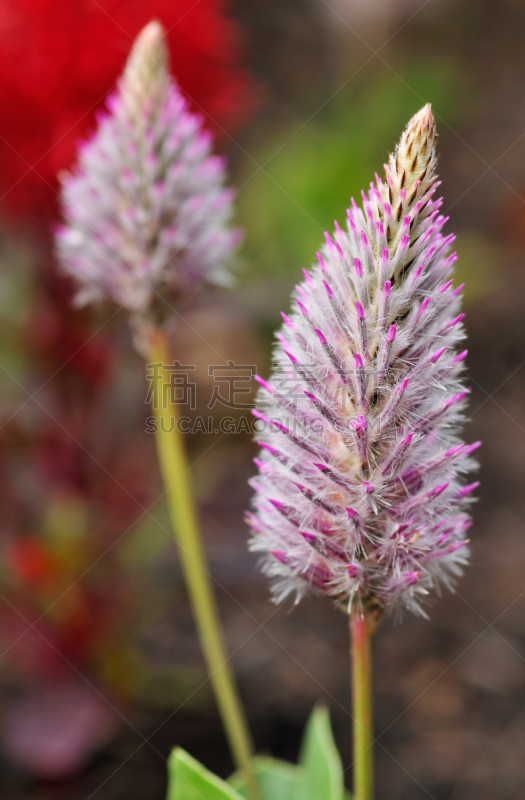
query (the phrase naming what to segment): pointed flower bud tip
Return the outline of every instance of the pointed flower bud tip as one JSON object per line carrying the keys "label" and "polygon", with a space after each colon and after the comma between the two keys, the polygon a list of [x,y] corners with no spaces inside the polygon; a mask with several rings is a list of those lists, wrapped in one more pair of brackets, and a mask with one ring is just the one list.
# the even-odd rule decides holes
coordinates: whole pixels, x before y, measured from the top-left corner
{"label": "pointed flower bud tip", "polygon": [[140,114],[140,101],[144,102],[158,91],[163,82],[167,79],[168,71],[168,53],[165,41],[165,32],[163,26],[156,21],[152,21],[140,32],[133,45],[126,64],[122,79],[122,91],[124,100],[130,103],[129,110]]}

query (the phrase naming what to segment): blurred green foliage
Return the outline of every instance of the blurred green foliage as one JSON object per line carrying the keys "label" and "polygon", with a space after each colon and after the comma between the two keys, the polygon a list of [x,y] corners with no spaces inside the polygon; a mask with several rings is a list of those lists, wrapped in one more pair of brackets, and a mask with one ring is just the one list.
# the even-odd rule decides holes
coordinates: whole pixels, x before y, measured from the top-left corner
{"label": "blurred green foliage", "polygon": [[[328,710],[321,705],[313,710],[306,727],[298,765],[263,756],[256,756],[252,763],[253,774],[261,800],[351,800],[351,796],[344,788],[344,773],[342,763],[333,737]],[[167,800],[243,800],[250,797],[246,782],[246,776],[237,771],[227,782],[213,774],[181,748],[176,748],[171,754],[168,764],[168,785]]]}
{"label": "blurred green foliage", "polygon": [[[407,63],[396,73],[382,71],[360,89],[346,88],[336,93],[319,111],[303,121],[297,120],[270,136],[263,131],[264,143],[254,157],[261,168],[250,166],[239,180],[238,216],[247,233],[243,253],[245,261],[245,280],[264,279],[283,280],[287,286],[296,281],[301,268],[309,265],[322,240],[324,230],[333,230],[334,219],[343,222],[351,195],[359,200],[361,190],[367,189],[376,172],[382,173],[382,166],[409,119],[424,103],[431,102],[438,121],[440,133],[446,137],[448,125],[456,125],[465,107],[465,84],[455,64],[447,60]],[[446,124],[439,125],[440,118],[446,119]]]}
{"label": "blurred green foliage", "polygon": [[454,285],[466,284],[463,293],[465,303],[474,302],[485,296],[497,287],[497,269],[501,264],[501,259],[498,255],[498,249],[495,243],[479,229],[465,229],[460,232],[454,245],[458,255],[458,260],[455,268]]}

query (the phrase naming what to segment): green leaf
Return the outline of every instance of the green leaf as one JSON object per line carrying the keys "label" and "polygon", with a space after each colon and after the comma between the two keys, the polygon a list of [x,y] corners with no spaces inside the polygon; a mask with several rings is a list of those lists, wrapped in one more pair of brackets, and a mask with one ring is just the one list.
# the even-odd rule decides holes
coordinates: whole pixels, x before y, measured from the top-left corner
{"label": "green leaf", "polygon": [[303,787],[300,796],[301,800],[343,800],[345,796],[343,770],[341,760],[333,738],[328,711],[326,708],[318,706],[314,710],[307,724],[300,757],[300,763],[303,768]]}
{"label": "green leaf", "polygon": [[168,785],[167,800],[242,800],[242,796],[226,782],[214,775],[181,748],[176,748],[171,753],[168,764],[169,781]]}
{"label": "green leaf", "polygon": [[[254,758],[252,763],[256,782],[261,794],[261,800],[301,800],[301,790],[303,786],[303,772],[302,768],[284,761],[263,756]],[[237,771],[228,781],[244,798],[248,797],[246,783],[242,774]]]}

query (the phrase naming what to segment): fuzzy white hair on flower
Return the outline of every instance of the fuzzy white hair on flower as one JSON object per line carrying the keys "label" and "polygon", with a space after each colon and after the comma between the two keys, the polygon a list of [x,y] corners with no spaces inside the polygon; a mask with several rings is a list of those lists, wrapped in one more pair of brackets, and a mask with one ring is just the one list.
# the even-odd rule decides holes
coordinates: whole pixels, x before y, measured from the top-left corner
{"label": "fuzzy white hair on flower", "polygon": [[226,264],[240,238],[239,231],[231,228],[233,190],[224,187],[224,159],[211,153],[212,139],[198,116],[189,110],[187,102],[168,73],[168,56],[162,25],[152,21],[138,36],[116,90],[107,101],[107,110],[98,118],[98,128],[92,138],[81,146],[78,167],[61,177],[65,224],[57,231],[57,248],[64,270],[74,278],[79,288],[77,299],[79,306],[108,298],[137,316],[165,317],[173,303],[203,280],[228,284],[229,274]]}
{"label": "fuzzy white hair on flower", "polygon": [[273,375],[261,384],[255,415],[261,428],[257,476],[251,482],[256,494],[247,520],[252,529],[251,549],[262,555],[263,568],[270,577],[277,602],[294,593],[298,600],[309,586],[333,598],[349,609],[353,603],[380,616],[386,608],[403,605],[419,613],[429,590],[440,585],[451,586],[467,561],[470,494],[478,483],[465,484],[464,475],[476,466],[471,455],[480,443],[464,444],[461,437],[468,391],[464,385],[463,314],[460,309],[462,286],[453,287],[454,253],[448,254],[455,236],[443,234],[442,200],[436,197],[436,128],[429,104],[412,117],[385,169],[385,181],[377,176],[359,206],[352,200],[344,229],[337,222],[293,293],[294,305],[277,336]]}

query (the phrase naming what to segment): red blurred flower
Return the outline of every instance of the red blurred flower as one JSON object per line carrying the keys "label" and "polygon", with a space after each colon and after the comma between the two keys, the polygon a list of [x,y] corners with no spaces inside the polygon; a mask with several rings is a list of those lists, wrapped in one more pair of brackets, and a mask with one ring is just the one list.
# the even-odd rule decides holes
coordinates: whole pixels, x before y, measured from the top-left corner
{"label": "red blurred flower", "polygon": [[29,588],[36,589],[48,589],[55,584],[55,567],[44,545],[35,536],[16,537],[6,549],[5,558],[6,564],[12,574]]}
{"label": "red blurred flower", "polygon": [[222,127],[232,130],[243,120],[252,105],[253,94],[248,73],[239,67],[240,51],[238,25],[226,16],[228,0],[51,0],[0,0],[0,204],[11,213],[36,213],[46,216],[53,212],[56,202],[56,172],[72,163],[78,141],[92,129],[94,113],[112,87],[123,67],[134,37],[149,20],[157,18],[167,28],[173,73],[182,89],[193,102],[196,109],[204,112],[208,125],[220,132]]}

